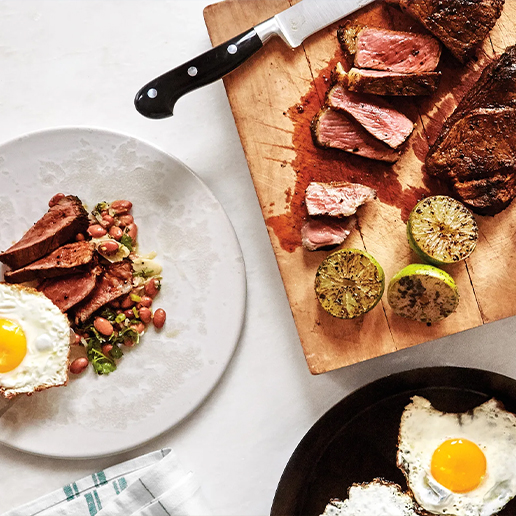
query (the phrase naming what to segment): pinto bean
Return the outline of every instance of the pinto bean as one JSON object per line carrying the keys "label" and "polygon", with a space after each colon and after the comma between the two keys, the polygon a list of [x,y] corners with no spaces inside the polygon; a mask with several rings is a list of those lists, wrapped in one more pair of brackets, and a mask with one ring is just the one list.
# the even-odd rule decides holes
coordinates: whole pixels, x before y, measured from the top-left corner
{"label": "pinto bean", "polygon": [[160,308],[155,311],[153,319],[153,323],[155,327],[155,328],[160,329],[164,326],[166,319],[166,311]]}
{"label": "pinto bean", "polygon": [[48,204],[50,208],[58,204],[60,200],[64,198],[66,194],[62,193],[56,193],[50,200]]}
{"label": "pinto bean", "polygon": [[84,241],[85,239],[85,237],[83,233],[78,233],[76,236],[76,241]]}
{"label": "pinto bean", "polygon": [[113,202],[112,202],[110,206],[110,208],[114,213],[118,214],[122,214],[126,213],[132,208],[132,204],[130,201],[124,200],[117,200]]}
{"label": "pinto bean", "polygon": [[109,235],[113,238],[118,241],[122,238],[123,234],[123,230],[120,227],[116,226],[112,226],[109,231]]}
{"label": "pinto bean", "polygon": [[128,214],[124,214],[124,215],[119,216],[118,220],[121,227],[125,227],[128,226],[134,222],[134,219],[132,215]]}
{"label": "pinto bean", "polygon": [[108,229],[112,227],[114,223],[114,219],[111,215],[107,214],[109,215],[104,215],[101,220],[100,225],[106,229]]}
{"label": "pinto bean", "polygon": [[101,253],[109,256],[114,254],[118,251],[119,247],[119,245],[116,241],[112,240],[105,240],[99,247],[99,249]]}
{"label": "pinto bean", "polygon": [[126,232],[129,237],[133,240],[136,240],[138,232],[138,229],[136,224],[132,223],[126,227]]}
{"label": "pinto bean", "polygon": [[139,323],[137,324],[131,325],[131,328],[139,334],[143,333],[145,329],[145,325],[143,323]]}
{"label": "pinto bean", "polygon": [[128,309],[123,312],[127,319],[133,319],[135,317],[134,313],[132,309]]}
{"label": "pinto bean", "polygon": [[145,296],[147,295],[143,296],[140,299],[139,305],[144,306],[142,307],[150,308],[153,302],[153,299],[149,296]]}
{"label": "pinto bean", "polygon": [[88,364],[88,359],[84,357],[80,357],[72,361],[69,367],[69,371],[74,374],[79,374],[85,370],[87,368]]}
{"label": "pinto bean", "polygon": [[101,349],[102,349],[102,353],[107,356],[111,356],[109,354],[114,345],[111,344],[107,344],[103,345]]}
{"label": "pinto bean", "polygon": [[110,321],[102,317],[96,317],[94,321],[94,326],[97,331],[103,335],[108,336],[110,336],[113,332],[113,326]]}
{"label": "pinto bean", "polygon": [[158,294],[160,287],[160,283],[158,279],[152,278],[145,284],[144,289],[145,294],[150,297],[153,298]]}
{"label": "pinto bean", "polygon": [[103,236],[107,233],[106,229],[104,228],[99,224],[90,225],[87,231],[89,235],[93,238],[99,238]]}
{"label": "pinto bean", "polygon": [[130,295],[126,295],[122,297],[120,301],[120,307],[123,309],[127,309],[131,308],[135,304],[133,300],[131,299]]}
{"label": "pinto bean", "polygon": [[139,311],[139,315],[142,322],[146,324],[148,324],[152,319],[152,313],[150,309],[146,307],[141,307]]}

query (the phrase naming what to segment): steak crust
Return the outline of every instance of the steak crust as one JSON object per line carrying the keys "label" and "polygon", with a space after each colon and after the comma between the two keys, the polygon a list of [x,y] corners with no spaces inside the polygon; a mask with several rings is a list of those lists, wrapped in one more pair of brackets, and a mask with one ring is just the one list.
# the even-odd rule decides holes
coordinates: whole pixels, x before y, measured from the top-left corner
{"label": "steak crust", "polygon": [[478,82],[463,98],[454,112],[445,123],[439,136],[426,157],[426,168],[428,173],[448,179],[457,197],[477,213],[494,215],[507,207],[516,195],[516,135],[514,131],[516,124],[516,45],[509,48],[497,59],[485,68]]}
{"label": "steak crust", "polygon": [[502,11],[505,0],[389,0],[390,3],[398,4],[404,12],[417,20],[446,46],[456,58],[463,62],[467,61],[472,55],[494,26]]}
{"label": "steak crust", "polygon": [[48,210],[49,211],[29,229],[18,242],[2,253],[0,253],[0,262],[4,263],[14,269],[20,268],[45,256],[64,244],[74,239],[77,234],[85,231],[88,226],[88,214],[77,196],[66,196]]}

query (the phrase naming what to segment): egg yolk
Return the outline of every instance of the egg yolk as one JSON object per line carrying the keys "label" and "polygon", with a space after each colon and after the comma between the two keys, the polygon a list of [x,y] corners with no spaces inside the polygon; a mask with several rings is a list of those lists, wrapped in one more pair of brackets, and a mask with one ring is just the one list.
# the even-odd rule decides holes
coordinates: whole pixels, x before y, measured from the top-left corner
{"label": "egg yolk", "polygon": [[0,373],[5,373],[11,371],[20,365],[26,354],[27,348],[25,335],[21,327],[13,321],[5,319],[0,319]]}
{"label": "egg yolk", "polygon": [[434,479],[443,486],[455,493],[465,493],[473,490],[480,484],[486,472],[486,459],[484,454],[480,448],[474,443],[466,439],[449,439],[444,442],[437,448],[433,454],[431,462],[431,473]]}

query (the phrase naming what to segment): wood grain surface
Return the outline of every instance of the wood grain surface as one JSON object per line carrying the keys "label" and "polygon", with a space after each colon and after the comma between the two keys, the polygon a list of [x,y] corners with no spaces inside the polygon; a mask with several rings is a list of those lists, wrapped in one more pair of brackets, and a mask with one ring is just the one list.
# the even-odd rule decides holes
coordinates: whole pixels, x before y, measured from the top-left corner
{"label": "wood grain surface", "polygon": [[[461,299],[458,310],[445,320],[430,326],[398,317],[390,310],[385,293],[380,305],[362,317],[352,320],[335,319],[320,308],[314,292],[315,272],[329,251],[306,252],[301,246],[300,229],[307,214],[303,202],[304,191],[309,181],[347,180],[362,183],[378,190],[378,200],[358,209],[358,226],[342,246],[365,249],[377,259],[384,269],[387,281],[405,265],[419,261],[407,244],[405,223],[411,208],[422,196],[447,192],[446,186],[425,174],[423,163],[428,147],[435,139],[443,123],[492,57],[516,42],[516,0],[507,0],[502,16],[474,60],[462,67],[447,51],[443,52],[439,68],[443,74],[439,90],[432,97],[396,98],[391,102],[415,123],[415,129],[398,162],[393,165],[379,163],[338,151],[315,149],[310,137],[310,120],[323,103],[331,69],[343,56],[335,35],[339,22],[309,38],[297,49],[291,50],[279,39],[272,40],[255,57],[223,80],[299,335],[309,370],[317,374],[389,353],[516,314],[516,202],[495,217],[475,216],[481,232],[477,249],[466,262],[444,267],[457,281]],[[203,13],[212,42],[216,45],[290,6],[294,0],[228,0],[207,7]],[[412,20],[407,18],[394,7],[377,2],[349,17],[366,24],[398,30],[424,31]]]}

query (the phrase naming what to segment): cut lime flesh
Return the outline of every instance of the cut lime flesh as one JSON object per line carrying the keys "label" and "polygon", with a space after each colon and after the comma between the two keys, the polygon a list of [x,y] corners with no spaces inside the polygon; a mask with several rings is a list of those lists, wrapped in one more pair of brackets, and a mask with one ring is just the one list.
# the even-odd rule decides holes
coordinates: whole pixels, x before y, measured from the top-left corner
{"label": "cut lime flesh", "polygon": [[407,225],[407,236],[411,248],[424,260],[435,265],[444,265],[458,262],[468,257],[475,249],[478,238],[478,228],[472,213],[460,202],[448,196],[432,196],[418,202],[411,212]]}
{"label": "cut lime flesh", "polygon": [[315,280],[315,290],[321,306],[334,317],[349,319],[357,317],[367,312],[376,306],[380,300],[384,291],[385,279],[383,269],[373,257],[364,251],[356,249],[342,249],[327,256],[318,269]]}
{"label": "cut lime flesh", "polygon": [[404,268],[393,277],[389,283],[387,299],[390,306],[397,315],[410,319],[427,323],[437,322],[447,317],[455,311],[459,302],[459,292],[454,280],[449,274],[431,265],[412,264]]}

